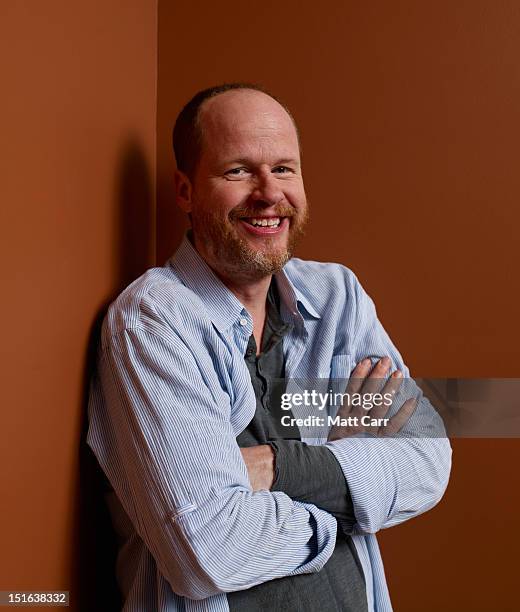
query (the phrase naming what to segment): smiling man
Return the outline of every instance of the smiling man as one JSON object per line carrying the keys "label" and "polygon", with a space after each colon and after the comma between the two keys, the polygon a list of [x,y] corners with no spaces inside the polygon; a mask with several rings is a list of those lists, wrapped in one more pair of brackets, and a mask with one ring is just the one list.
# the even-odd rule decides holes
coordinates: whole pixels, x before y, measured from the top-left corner
{"label": "smiling man", "polygon": [[[126,610],[270,610],[335,612],[392,609],[375,533],[424,512],[440,499],[448,482],[451,450],[438,415],[408,376],[408,370],[378,320],[374,306],[351,271],[342,266],[293,259],[292,252],[308,221],[297,128],[288,110],[271,95],[254,85],[232,84],[201,91],[182,109],[174,130],[176,201],[190,217],[192,228],[171,260],[139,277],[111,306],[103,326],[97,373],[92,385],[88,441],[113,489],[106,495],[121,543],[117,572]],[[323,432],[302,428],[280,401],[294,379],[348,380],[347,393],[395,398],[391,406],[378,404],[368,409],[348,405],[340,407],[332,427]]]}

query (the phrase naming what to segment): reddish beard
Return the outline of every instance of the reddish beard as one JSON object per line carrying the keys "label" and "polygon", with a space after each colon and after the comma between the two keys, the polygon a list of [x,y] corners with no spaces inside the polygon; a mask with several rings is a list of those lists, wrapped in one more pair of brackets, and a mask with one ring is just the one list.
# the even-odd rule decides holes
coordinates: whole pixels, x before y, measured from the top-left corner
{"label": "reddish beard", "polygon": [[195,239],[210,256],[213,264],[217,266],[217,271],[227,276],[244,277],[250,280],[257,279],[279,272],[292,256],[295,246],[303,234],[308,220],[307,208],[300,212],[295,212],[294,208],[286,205],[279,205],[271,214],[272,216],[289,217],[289,225],[287,243],[285,247],[275,247],[276,238],[266,237],[262,239],[263,243],[262,247],[257,249],[251,247],[246,240],[239,235],[237,228],[240,218],[262,216],[260,210],[247,208],[236,208],[231,211],[227,220],[222,219],[211,211],[204,209],[192,212],[192,226]]}

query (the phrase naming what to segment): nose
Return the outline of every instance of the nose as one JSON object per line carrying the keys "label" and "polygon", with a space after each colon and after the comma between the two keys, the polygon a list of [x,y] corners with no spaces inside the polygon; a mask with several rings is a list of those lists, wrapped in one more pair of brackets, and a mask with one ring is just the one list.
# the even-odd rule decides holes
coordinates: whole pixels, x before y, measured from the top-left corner
{"label": "nose", "polygon": [[254,189],[251,195],[252,200],[259,204],[263,203],[265,207],[274,206],[284,199],[284,194],[276,177],[270,172],[263,172],[258,178]]}

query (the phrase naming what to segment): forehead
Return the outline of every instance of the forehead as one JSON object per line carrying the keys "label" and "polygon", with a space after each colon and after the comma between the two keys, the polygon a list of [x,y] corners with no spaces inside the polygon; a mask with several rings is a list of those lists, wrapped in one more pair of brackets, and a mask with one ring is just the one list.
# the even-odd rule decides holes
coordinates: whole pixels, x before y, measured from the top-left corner
{"label": "forehead", "polygon": [[202,105],[199,116],[203,145],[203,153],[226,155],[232,151],[247,154],[249,149],[284,149],[287,155],[298,155],[299,146],[297,133],[293,121],[285,109],[275,100],[266,94],[253,90],[235,90],[220,94],[208,100]]}

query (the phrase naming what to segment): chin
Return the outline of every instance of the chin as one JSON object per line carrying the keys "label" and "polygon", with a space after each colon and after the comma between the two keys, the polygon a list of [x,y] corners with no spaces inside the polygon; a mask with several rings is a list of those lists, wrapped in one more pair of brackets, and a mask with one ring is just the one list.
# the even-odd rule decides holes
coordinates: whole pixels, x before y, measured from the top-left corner
{"label": "chin", "polygon": [[245,269],[248,269],[251,273],[263,276],[275,274],[281,270],[291,257],[291,253],[286,249],[282,249],[274,252],[270,250],[266,252],[262,251],[256,251],[252,253],[243,261]]}

